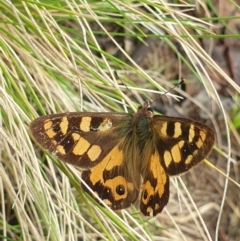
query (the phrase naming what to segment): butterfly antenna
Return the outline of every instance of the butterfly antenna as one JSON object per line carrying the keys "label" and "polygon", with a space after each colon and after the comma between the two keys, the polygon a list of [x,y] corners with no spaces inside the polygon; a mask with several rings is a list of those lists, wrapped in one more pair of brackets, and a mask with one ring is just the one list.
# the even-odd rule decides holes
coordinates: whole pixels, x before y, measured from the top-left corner
{"label": "butterfly antenna", "polygon": [[175,89],[176,87],[180,86],[180,85],[185,83],[185,79],[184,81],[183,77],[179,83],[168,90],[163,94],[161,95],[162,96],[155,99],[150,103],[152,103],[158,99],[159,99],[163,96]]}

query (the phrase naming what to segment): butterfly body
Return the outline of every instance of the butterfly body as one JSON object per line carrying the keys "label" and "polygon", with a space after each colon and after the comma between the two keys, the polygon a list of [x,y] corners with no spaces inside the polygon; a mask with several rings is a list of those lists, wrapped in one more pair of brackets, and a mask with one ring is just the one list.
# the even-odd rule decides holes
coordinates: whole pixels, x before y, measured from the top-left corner
{"label": "butterfly body", "polygon": [[[185,172],[203,160],[211,150],[215,139],[213,131],[207,126],[198,122],[187,119],[155,115],[154,117],[148,102],[141,106],[135,114],[101,112],[103,113],[85,112],[76,112],[57,114],[40,117],[30,123],[30,130],[33,137],[38,144],[49,152],[56,155],[62,161],[78,166],[82,168],[82,178],[85,182],[102,201],[114,210],[126,208],[135,202],[141,192],[140,203],[141,212],[145,215],[155,215],[160,212],[167,203],[169,198],[169,175],[177,175]],[[83,189],[91,195],[95,197],[84,184]]]}

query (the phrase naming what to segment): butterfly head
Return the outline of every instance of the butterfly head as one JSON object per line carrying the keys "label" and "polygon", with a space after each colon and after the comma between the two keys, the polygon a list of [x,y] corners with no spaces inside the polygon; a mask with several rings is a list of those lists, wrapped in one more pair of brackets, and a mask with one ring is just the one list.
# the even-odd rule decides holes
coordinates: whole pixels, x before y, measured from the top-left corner
{"label": "butterfly head", "polygon": [[143,105],[138,108],[138,110],[137,114],[140,115],[141,115],[151,118],[153,117],[153,109],[151,107],[151,103],[148,99],[147,101],[144,101]]}

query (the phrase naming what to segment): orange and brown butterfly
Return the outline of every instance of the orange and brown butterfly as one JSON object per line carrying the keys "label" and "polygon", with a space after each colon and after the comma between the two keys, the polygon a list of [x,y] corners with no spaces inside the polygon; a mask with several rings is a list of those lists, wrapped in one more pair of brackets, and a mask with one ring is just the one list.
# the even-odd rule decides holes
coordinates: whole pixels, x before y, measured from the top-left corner
{"label": "orange and brown butterfly", "polygon": [[[114,210],[124,209],[135,203],[140,193],[140,210],[145,215],[155,215],[161,212],[164,207],[167,203],[169,198],[169,176],[181,174],[185,172],[202,161],[209,153],[214,145],[215,137],[213,130],[204,124],[188,119],[165,116],[154,115],[149,102],[145,102],[138,110],[135,114],[102,112],[72,112],[49,115],[37,118],[30,123],[30,131],[33,138],[42,148],[53,154],[63,161],[77,166],[83,169],[82,174],[82,178],[95,194],[108,206]],[[82,189],[94,197],[94,195],[82,184]]]}

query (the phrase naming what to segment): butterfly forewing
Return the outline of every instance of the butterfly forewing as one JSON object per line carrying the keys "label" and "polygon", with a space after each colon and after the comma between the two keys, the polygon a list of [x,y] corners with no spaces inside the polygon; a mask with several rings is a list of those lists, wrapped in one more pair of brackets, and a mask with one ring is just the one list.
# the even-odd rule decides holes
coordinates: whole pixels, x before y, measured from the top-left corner
{"label": "butterfly forewing", "polygon": [[117,145],[119,137],[118,132],[118,127],[122,121],[127,124],[131,120],[131,116],[127,114],[115,114],[110,117],[107,115],[110,113],[97,113],[87,112],[83,113],[79,112],[70,112],[66,113],[56,114],[40,117],[30,123],[30,131],[32,136],[39,145],[50,153],[56,156],[61,160],[78,166],[82,168],[90,168],[99,162]]}
{"label": "butterfly forewing", "polygon": [[202,161],[210,152],[213,146],[215,139],[214,133],[211,128],[201,123],[189,119],[179,118],[164,116],[154,116],[152,121],[155,135],[155,139],[156,147],[159,153],[161,163],[164,168],[169,175],[177,175],[185,172],[194,166]]}

